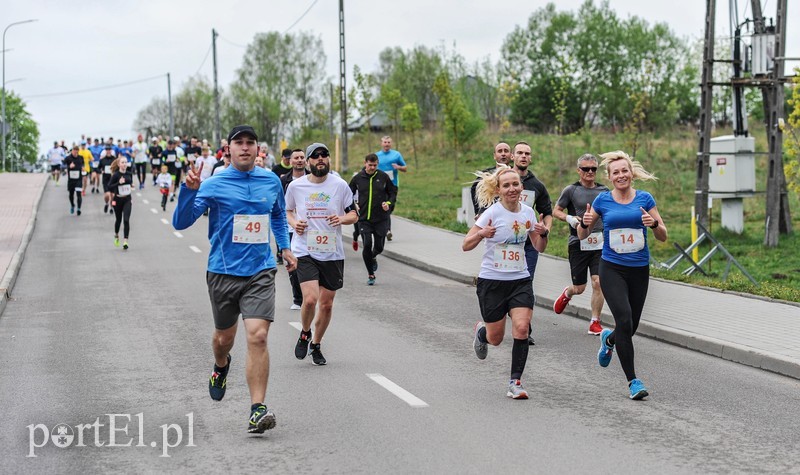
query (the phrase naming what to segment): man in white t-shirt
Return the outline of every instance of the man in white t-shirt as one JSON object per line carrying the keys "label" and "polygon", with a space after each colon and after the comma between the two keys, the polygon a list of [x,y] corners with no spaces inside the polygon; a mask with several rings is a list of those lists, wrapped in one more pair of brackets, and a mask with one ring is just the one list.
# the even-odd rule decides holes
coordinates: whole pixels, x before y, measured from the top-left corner
{"label": "man in white t-shirt", "polygon": [[208,178],[208,177],[212,176],[213,170],[218,160],[214,156],[210,155],[210,149],[207,145],[201,146],[201,152],[200,156],[196,158],[195,168],[199,169],[202,164],[202,169],[200,174],[200,178],[201,182]]}
{"label": "man in white t-shirt", "polygon": [[66,157],[66,153],[64,149],[59,146],[58,142],[54,142],[53,148],[48,151],[48,159],[51,165],[51,172],[53,180],[56,182],[56,186],[58,186],[61,173],[62,163]]}
{"label": "man in white t-shirt", "polygon": [[147,153],[148,149],[147,143],[143,141],[143,136],[139,134],[136,141],[132,146],[132,152],[135,168],[135,172],[139,181],[139,189],[143,189],[146,176],[146,171],[148,159]]}
{"label": "man in white t-shirt", "polygon": [[[326,365],[326,360],[322,354],[320,343],[331,320],[333,303],[337,290],[343,287],[344,252],[341,226],[355,223],[358,218],[354,205],[352,191],[344,180],[330,173],[330,151],[323,143],[312,143],[306,150],[306,160],[310,173],[292,181],[286,189],[286,204],[288,223],[294,230],[291,242],[292,253],[298,258],[297,275],[302,290],[303,302],[301,310],[302,330],[295,348],[295,356],[302,360],[310,352],[313,365]],[[315,321],[315,331],[312,338],[311,325]]]}

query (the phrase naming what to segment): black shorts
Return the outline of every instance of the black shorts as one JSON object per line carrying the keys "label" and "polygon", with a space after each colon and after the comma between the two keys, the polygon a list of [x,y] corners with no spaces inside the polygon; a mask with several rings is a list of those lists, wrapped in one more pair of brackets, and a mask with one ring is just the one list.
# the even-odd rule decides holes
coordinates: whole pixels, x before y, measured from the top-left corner
{"label": "black shorts", "polygon": [[320,261],[315,259],[310,256],[302,256],[298,258],[297,269],[297,276],[300,283],[311,281],[319,281],[319,285],[329,290],[334,291],[341,289],[343,285],[344,260],[324,261]]}
{"label": "black shorts", "polygon": [[599,275],[599,266],[602,250],[584,251],[580,250],[580,242],[568,245],[568,256],[570,265],[572,281],[573,285],[584,285],[588,283],[587,268],[591,275]]}
{"label": "black shorts", "polygon": [[174,171],[174,183],[179,186],[180,184],[183,168],[182,167],[180,168],[175,168]]}
{"label": "black shorts", "polygon": [[476,292],[482,317],[485,323],[491,323],[500,321],[508,314],[510,309],[519,307],[532,309],[535,303],[532,280],[530,277],[522,279],[508,281],[485,279],[478,277]]}
{"label": "black shorts", "polygon": [[103,174],[102,180],[102,184],[104,193],[107,193],[111,191],[110,188],[111,175],[107,175]]}
{"label": "black shorts", "polygon": [[380,237],[386,237],[387,234],[391,227],[391,219],[387,219],[382,221],[377,222],[361,221],[358,222],[359,230],[359,234],[374,234]]}
{"label": "black shorts", "polygon": [[243,319],[252,318],[274,321],[275,287],[274,283],[277,270],[273,268],[263,270],[251,277],[244,277],[207,272],[207,284],[216,329],[223,330],[231,327],[236,324],[239,314],[241,314]]}
{"label": "black shorts", "polygon": [[51,164],[51,172],[60,171],[61,169],[61,165],[55,165]]}
{"label": "black shorts", "polygon": [[69,179],[68,182],[68,192],[76,192],[74,191],[82,192],[82,180],[80,179]]}

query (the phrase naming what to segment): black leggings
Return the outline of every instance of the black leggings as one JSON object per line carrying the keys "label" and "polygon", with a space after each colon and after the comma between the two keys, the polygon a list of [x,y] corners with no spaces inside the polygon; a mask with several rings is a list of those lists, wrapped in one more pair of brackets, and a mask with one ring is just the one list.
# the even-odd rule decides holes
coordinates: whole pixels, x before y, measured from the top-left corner
{"label": "black leggings", "polygon": [[600,284],[607,304],[613,315],[616,327],[612,334],[608,337],[609,343],[615,345],[620,363],[628,381],[635,379],[634,349],[632,338],[638,328],[649,285],[649,266],[635,267],[629,267],[611,263],[601,259],[599,269]]}
{"label": "black leggings", "polygon": [[77,207],[80,211],[82,204],[82,190],[77,187],[69,187],[69,201],[71,206],[75,206],[74,199],[74,194],[77,194]]}
{"label": "black leggings", "polygon": [[362,232],[363,248],[362,256],[369,275],[374,275],[373,266],[373,262],[377,256],[383,252],[386,238],[372,232]]}
{"label": "black leggings", "polygon": [[145,162],[141,163],[135,163],[136,173],[138,177],[139,181],[140,184],[144,183],[146,178],[146,170],[147,164],[148,163]]}
{"label": "black leggings", "polygon": [[115,207],[114,205],[115,219],[115,223],[114,227],[115,231],[115,235],[118,235],[121,223],[123,223],[124,240],[129,237],[130,226],[131,202],[131,198],[121,198],[117,197]]}
{"label": "black leggings", "polygon": [[[293,303],[297,305],[302,305],[303,299],[302,292],[298,276],[297,275],[297,269],[289,273],[290,285],[291,283],[293,298]],[[293,235],[293,233],[289,233],[289,242],[291,243]],[[289,249],[291,249],[291,245],[290,245]]]}

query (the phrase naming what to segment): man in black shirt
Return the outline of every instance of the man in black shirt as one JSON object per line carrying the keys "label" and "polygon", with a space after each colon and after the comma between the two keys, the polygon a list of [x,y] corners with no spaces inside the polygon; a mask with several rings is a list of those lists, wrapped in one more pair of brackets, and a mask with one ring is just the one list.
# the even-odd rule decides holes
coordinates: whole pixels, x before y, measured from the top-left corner
{"label": "man in black shirt", "polygon": [[74,194],[77,192],[77,215],[81,216],[82,196],[82,171],[84,167],[84,159],[79,154],[79,147],[74,145],[70,153],[63,161],[68,177],[68,187],[70,207],[70,214],[75,212]]}

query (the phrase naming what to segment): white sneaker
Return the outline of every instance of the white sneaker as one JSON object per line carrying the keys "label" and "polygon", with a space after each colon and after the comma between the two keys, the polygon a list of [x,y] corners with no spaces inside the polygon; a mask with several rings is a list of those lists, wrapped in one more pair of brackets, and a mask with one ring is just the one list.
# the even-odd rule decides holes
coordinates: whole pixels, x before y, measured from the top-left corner
{"label": "white sneaker", "polygon": [[290,307],[290,310],[300,310],[301,308],[301,306],[293,303]]}

